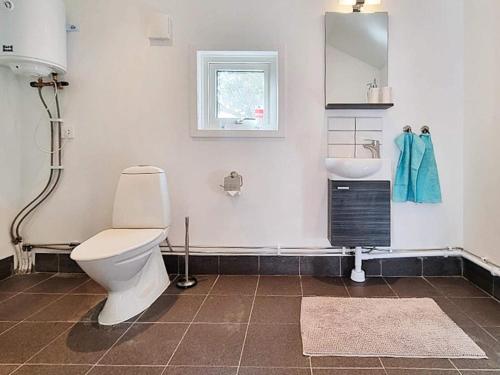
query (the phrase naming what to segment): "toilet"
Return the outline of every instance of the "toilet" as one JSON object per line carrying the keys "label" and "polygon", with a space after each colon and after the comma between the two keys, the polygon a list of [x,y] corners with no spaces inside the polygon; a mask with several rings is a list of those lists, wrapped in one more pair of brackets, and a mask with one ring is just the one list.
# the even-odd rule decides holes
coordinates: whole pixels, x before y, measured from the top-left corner
{"label": "toilet", "polygon": [[164,291],[170,283],[160,250],[160,243],[166,239],[170,223],[170,205],[166,175],[162,169],[151,166],[136,166],[125,169],[120,176],[115,196],[111,229],[104,230],[81,244],[72,251],[71,256],[88,275],[107,290],[108,298],[98,318],[99,325],[113,325],[128,320],[148,308]]}

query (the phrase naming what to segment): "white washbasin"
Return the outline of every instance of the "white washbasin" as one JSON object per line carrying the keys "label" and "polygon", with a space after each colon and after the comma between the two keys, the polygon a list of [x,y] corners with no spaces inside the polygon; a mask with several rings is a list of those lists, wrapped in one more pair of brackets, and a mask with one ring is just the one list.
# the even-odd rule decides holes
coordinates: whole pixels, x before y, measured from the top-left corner
{"label": "white washbasin", "polygon": [[333,180],[338,179],[379,179],[381,180],[390,179],[390,161],[386,159],[356,158],[328,158],[324,161],[329,174],[329,178]]}

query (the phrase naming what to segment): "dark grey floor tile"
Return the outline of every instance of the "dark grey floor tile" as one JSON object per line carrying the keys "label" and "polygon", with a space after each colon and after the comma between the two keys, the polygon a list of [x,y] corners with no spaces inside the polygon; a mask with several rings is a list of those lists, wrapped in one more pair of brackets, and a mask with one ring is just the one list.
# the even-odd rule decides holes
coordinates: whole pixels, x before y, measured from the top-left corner
{"label": "dark grey floor tile", "polygon": [[80,267],[77,262],[73,260],[70,258],[70,254],[59,254],[59,272],[64,273],[84,273],[84,272]]}
{"label": "dark grey floor tile", "polygon": [[396,293],[400,297],[425,297],[442,296],[442,293],[435,288],[428,282],[424,278],[418,277],[391,277],[385,279],[388,284]]}
{"label": "dark grey floor tile", "polygon": [[497,340],[500,341],[500,326],[496,326],[498,327],[483,327],[489,334]]}
{"label": "dark grey floor tile", "polygon": [[178,274],[179,272],[179,256],[177,255],[163,255],[163,259],[168,273],[171,274]]}
{"label": "dark grey floor tile", "polygon": [[460,375],[460,372],[454,369],[386,369],[387,375]]}
{"label": "dark grey floor tile", "polygon": [[500,369],[500,343],[492,337],[480,327],[465,327],[464,330],[485,352],[489,359],[452,359],[452,361],[459,370],[466,369]]}
{"label": "dark grey floor tile", "polygon": [[173,365],[220,366],[237,366],[238,364],[247,326],[244,324],[193,324],[189,328],[170,364]]}
{"label": "dark grey floor tile", "polygon": [[181,322],[190,323],[204,300],[205,296],[201,295],[161,295],[140,317],[138,322]]}
{"label": "dark grey floor tile", "polygon": [[439,290],[445,295],[451,297],[489,297],[486,293],[476,286],[467,280],[462,277],[427,277],[426,280],[432,284],[435,288]]}
{"label": "dark grey floor tile", "polygon": [[241,367],[238,374],[241,375],[311,375],[311,370],[308,368],[282,368],[270,367],[266,368],[262,367]]}
{"label": "dark grey floor tile", "polygon": [[19,367],[19,365],[0,365],[0,375],[8,375],[12,374],[12,373],[15,369]]}
{"label": "dark grey floor tile", "polygon": [[19,322],[0,322],[0,333],[6,332],[5,331],[13,326]]}
{"label": "dark grey floor tile", "polygon": [[461,276],[463,272],[462,267],[462,257],[424,257],[423,260],[423,276]]}
{"label": "dark grey floor tile", "polygon": [[472,262],[467,259],[463,259],[463,276],[488,293],[491,294],[493,293],[493,284],[494,282],[493,277],[490,272]]}
{"label": "dark grey floor tile", "polygon": [[220,256],[220,273],[224,275],[259,275],[259,260],[258,256]]}
{"label": "dark grey floor tile", "polygon": [[123,324],[112,326],[101,326],[95,323],[77,323],[54,341],[29,361],[30,363],[45,364],[95,364],[102,356],[118,339],[130,325],[128,324]]}
{"label": "dark grey floor tile", "polygon": [[89,375],[161,375],[165,367],[159,366],[154,367],[148,366],[113,366],[96,366],[89,373]]}
{"label": "dark grey floor tile", "polygon": [[181,289],[177,287],[175,282],[171,283],[164,293],[165,294],[179,294],[188,295],[203,294],[207,294],[211,289],[217,279],[217,275],[196,275],[197,283],[194,287],[187,289]]}
{"label": "dark grey floor tile", "polygon": [[349,279],[344,279],[345,284],[351,297],[395,297],[397,296],[391,288],[387,284],[384,279],[379,277],[380,278],[368,278],[365,282],[361,283],[355,282]]}
{"label": "dark grey floor tile", "polygon": [[257,290],[257,295],[302,295],[301,287],[300,282],[300,277],[296,276],[261,276],[259,280],[259,284]]}
{"label": "dark grey floor tile", "polygon": [[187,324],[134,324],[130,329],[102,359],[98,364],[111,365],[166,365],[180,341],[188,326]]}
{"label": "dark grey floor tile", "polygon": [[68,273],[62,274],[60,273],[24,291],[26,293],[66,293],[71,290],[76,288],[84,283],[89,280],[88,276],[84,274],[78,273]]}
{"label": "dark grey floor tile", "polygon": [[311,357],[311,361],[312,367],[341,368],[382,368],[382,365],[378,357]]}
{"label": "dark grey floor tile", "polygon": [[477,323],[482,326],[500,326],[500,303],[492,298],[452,298],[451,300],[468,316]]}
{"label": "dark grey floor tile", "polygon": [[251,323],[278,324],[291,323],[296,324],[300,324],[301,297],[289,296],[257,296],[254,305],[252,312]]}
{"label": "dark grey floor tile", "polygon": [[[190,274],[199,275],[212,275],[219,274],[219,256],[191,256],[189,260],[189,270]],[[179,274],[183,274],[185,271],[185,258],[181,256],[179,259]]]}
{"label": "dark grey floor tile", "polygon": [[396,277],[400,276],[404,277],[409,276],[422,276],[422,258],[396,258],[392,259],[382,259],[382,275],[389,277]]}
{"label": "dark grey floor tile", "polygon": [[340,276],[340,257],[336,256],[326,257],[328,256],[301,256],[300,259],[300,271],[301,275],[314,276],[327,276],[336,277]]}
{"label": "dark grey floor tile", "polygon": [[59,272],[59,254],[51,254],[37,253],[35,257],[35,270],[38,272]]}
{"label": "dark grey floor tile", "polygon": [[259,271],[261,275],[299,275],[299,256],[260,256],[260,267]]}
{"label": "dark grey floor tile", "polygon": [[404,368],[408,369],[412,368],[427,369],[454,369],[453,365],[448,359],[440,358],[380,358],[385,368]]}
{"label": "dark grey floor tile", "polygon": [[258,279],[258,276],[237,276],[221,275],[218,279],[210,293],[214,295],[254,295],[256,291]]}
{"label": "dark grey floor tile", "polygon": [[462,327],[477,327],[478,325],[462,311],[458,307],[456,304],[447,297],[432,297],[432,298],[446,314],[449,318],[453,320],[458,326]]}
{"label": "dark grey floor tile", "polygon": [[11,321],[19,321],[23,320],[34,313],[40,310],[61,297],[60,295],[48,294],[19,294],[0,304],[0,320]]}
{"label": "dark grey floor tile", "polygon": [[495,276],[497,277],[494,277],[493,295],[496,299],[500,301],[500,276]]}
{"label": "dark grey floor tile", "polygon": [[348,293],[343,281],[341,278],[320,277],[304,276],[301,278],[303,293],[304,296],[329,296],[344,297],[348,297]]}
{"label": "dark grey floor tile", "polygon": [[13,260],[13,256],[10,256],[0,260],[0,280],[3,279],[10,277],[13,273],[13,265],[14,261]]}
{"label": "dark grey floor tile", "polygon": [[12,374],[14,375],[84,375],[90,370],[91,366],[75,365],[24,365]]}
{"label": "dark grey floor tile", "polygon": [[313,368],[313,375],[386,375],[383,369],[323,369]]}
{"label": "dark grey floor tile", "polygon": [[212,323],[248,323],[254,297],[252,296],[227,296],[209,295],[203,304],[195,319],[195,322]]}
{"label": "dark grey floor tile", "polygon": [[380,259],[371,259],[367,260],[363,260],[363,269],[365,272],[367,277],[377,277],[382,276],[382,260]]}
{"label": "dark grey floor tile", "polygon": [[89,280],[81,285],[75,289],[72,290],[68,293],[73,294],[97,294],[106,295],[107,293],[105,289],[99,284],[95,281],[91,279],[89,279]]}
{"label": "dark grey floor tile", "polygon": [[30,321],[64,321],[68,322],[87,321],[97,321],[97,318],[104,304],[104,300],[105,296],[101,295],[66,295],[35,314],[30,316],[27,320]]}
{"label": "dark grey floor tile", "polygon": [[32,287],[37,284],[53,276],[53,274],[45,273],[33,273],[35,274],[21,275],[16,275],[8,278],[0,282],[0,292],[20,292]]}
{"label": "dark grey floor tile", "polygon": [[11,298],[17,294],[18,293],[6,293],[0,292],[0,303]]}
{"label": "dark grey floor tile", "polygon": [[164,375],[237,375],[237,367],[200,367],[178,366],[168,366]]}
{"label": "dark grey floor tile", "polygon": [[309,365],[309,359],[302,354],[302,345],[299,325],[289,324],[276,325],[250,324],[247,335],[241,363],[242,366],[273,367],[304,367]]}
{"label": "dark grey floor tile", "polygon": [[23,322],[1,335],[0,336],[0,363],[15,364],[15,363],[22,364],[72,325],[68,323],[25,323]]}

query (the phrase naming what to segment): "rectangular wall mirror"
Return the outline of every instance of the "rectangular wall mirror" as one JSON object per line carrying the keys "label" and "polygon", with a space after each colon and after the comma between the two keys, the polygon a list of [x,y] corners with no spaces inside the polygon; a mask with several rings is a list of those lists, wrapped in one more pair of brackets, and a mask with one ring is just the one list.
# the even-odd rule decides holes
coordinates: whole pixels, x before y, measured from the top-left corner
{"label": "rectangular wall mirror", "polygon": [[326,64],[325,89],[327,109],[378,108],[388,107],[393,105],[381,104],[368,104],[368,85],[376,80],[378,87],[388,86],[388,13],[384,12],[372,13],[333,13],[326,13],[325,23],[326,27],[326,43],[325,50]]}

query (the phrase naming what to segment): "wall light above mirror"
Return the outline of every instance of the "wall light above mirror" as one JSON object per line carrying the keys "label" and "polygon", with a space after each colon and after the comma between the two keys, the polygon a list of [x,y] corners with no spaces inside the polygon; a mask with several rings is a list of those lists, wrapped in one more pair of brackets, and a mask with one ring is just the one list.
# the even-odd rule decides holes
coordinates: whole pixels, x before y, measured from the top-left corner
{"label": "wall light above mirror", "polygon": [[353,12],[360,12],[363,6],[366,5],[377,5],[381,4],[381,0],[339,0],[340,5],[351,5],[353,8]]}

